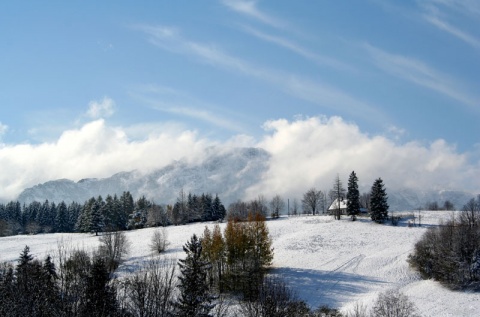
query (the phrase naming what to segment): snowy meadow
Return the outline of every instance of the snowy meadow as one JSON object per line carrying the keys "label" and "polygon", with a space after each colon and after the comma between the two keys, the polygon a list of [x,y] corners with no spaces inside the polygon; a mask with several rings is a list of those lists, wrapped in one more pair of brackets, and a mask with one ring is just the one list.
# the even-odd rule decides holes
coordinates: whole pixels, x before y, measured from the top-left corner
{"label": "snowy meadow", "polygon": [[[330,216],[306,216],[284,217],[274,220],[267,221],[274,248],[274,259],[270,274],[281,276],[296,293],[312,307],[327,305],[348,313],[357,303],[370,307],[379,293],[389,289],[398,289],[406,295],[414,302],[422,316],[477,316],[480,309],[480,294],[468,292],[448,290],[435,281],[421,279],[417,273],[408,266],[407,259],[415,244],[429,227],[438,225],[440,221],[452,218],[452,212],[442,211],[422,211],[421,216],[421,226],[408,226],[414,222],[418,225],[418,211],[414,220],[412,212],[403,213],[399,226],[374,224],[369,218],[360,218],[353,223],[346,215],[338,222]],[[121,264],[117,272],[119,278],[141,268],[144,262],[154,256],[178,259],[185,257],[182,247],[193,234],[202,235],[206,225],[213,229],[213,223],[197,223],[181,226],[171,226],[166,228],[169,244],[166,252],[159,255],[152,255],[150,244],[155,228],[127,231],[126,235],[131,244],[129,255],[125,262]],[[99,246],[99,238],[93,234],[74,234],[60,233],[56,234],[22,235],[0,238],[0,262],[16,262],[26,244],[30,247],[32,255],[41,260],[48,254],[55,256],[59,244],[92,251]]]}

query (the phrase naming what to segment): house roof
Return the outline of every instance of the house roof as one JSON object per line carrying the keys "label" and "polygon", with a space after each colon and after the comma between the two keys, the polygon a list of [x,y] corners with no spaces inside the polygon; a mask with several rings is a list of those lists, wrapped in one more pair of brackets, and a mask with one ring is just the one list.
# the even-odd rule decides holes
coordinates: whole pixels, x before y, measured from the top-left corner
{"label": "house roof", "polygon": [[[335,199],[333,203],[332,203],[328,209],[329,211],[332,210],[337,210],[339,205],[338,204],[338,199]],[[346,209],[347,207],[347,199],[341,199],[340,202],[340,209]]]}

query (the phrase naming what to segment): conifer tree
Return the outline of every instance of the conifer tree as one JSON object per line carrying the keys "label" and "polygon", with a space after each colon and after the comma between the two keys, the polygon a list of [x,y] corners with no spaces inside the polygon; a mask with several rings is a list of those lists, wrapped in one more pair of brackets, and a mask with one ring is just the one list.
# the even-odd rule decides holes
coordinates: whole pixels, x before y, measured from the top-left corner
{"label": "conifer tree", "polygon": [[67,206],[66,206],[65,202],[62,201],[58,206],[56,210],[55,225],[55,231],[58,232],[67,232],[69,231],[68,224],[69,223]]}
{"label": "conifer tree", "polygon": [[388,215],[388,210],[389,206],[387,200],[388,199],[384,185],[382,179],[378,178],[374,183],[371,189],[370,198],[370,205],[371,219],[377,223],[381,223],[387,219]]}
{"label": "conifer tree", "polygon": [[195,234],[194,234],[188,242],[184,245],[183,250],[187,255],[185,259],[179,260],[178,264],[180,268],[179,285],[180,293],[177,300],[174,304],[175,307],[174,316],[183,317],[206,317],[213,316],[209,313],[215,306],[212,302],[215,298],[211,293],[207,281],[207,270],[211,269],[211,264],[202,258],[202,244]]}
{"label": "conifer tree", "polygon": [[358,188],[358,178],[354,171],[352,171],[349,177],[347,189],[347,214],[351,216],[352,220],[356,220],[356,216],[359,214],[360,208],[360,202],[359,198],[360,196]]}

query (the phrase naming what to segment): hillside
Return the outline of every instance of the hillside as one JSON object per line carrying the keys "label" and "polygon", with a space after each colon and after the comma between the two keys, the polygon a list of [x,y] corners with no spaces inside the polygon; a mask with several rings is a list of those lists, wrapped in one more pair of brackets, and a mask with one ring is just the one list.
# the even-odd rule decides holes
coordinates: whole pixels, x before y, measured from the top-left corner
{"label": "hillside", "polygon": [[[406,227],[407,217],[399,227],[375,224],[364,218],[354,223],[348,220],[335,221],[329,216],[301,216],[268,221],[268,225],[273,241],[275,252],[272,274],[280,274],[297,293],[313,307],[325,304],[347,310],[357,302],[370,305],[379,292],[391,288],[400,288],[417,306],[423,316],[475,316],[480,310],[480,294],[449,291],[433,281],[422,281],[409,267],[406,260],[415,243],[425,231],[427,227],[437,225],[439,220],[451,217],[451,212],[422,212],[422,227]],[[0,237],[0,261],[15,262],[24,246],[28,245],[35,256],[42,258],[48,253],[54,254],[58,242],[62,240],[73,247],[94,249],[98,244],[98,237],[88,234],[51,234],[47,235]],[[148,244],[153,233],[152,228],[126,232],[133,245],[128,259],[119,269],[120,276],[140,268],[143,261],[151,257]],[[198,224],[166,228],[171,244],[165,256],[179,258],[184,256],[182,246],[193,233],[202,234],[205,224]]]}

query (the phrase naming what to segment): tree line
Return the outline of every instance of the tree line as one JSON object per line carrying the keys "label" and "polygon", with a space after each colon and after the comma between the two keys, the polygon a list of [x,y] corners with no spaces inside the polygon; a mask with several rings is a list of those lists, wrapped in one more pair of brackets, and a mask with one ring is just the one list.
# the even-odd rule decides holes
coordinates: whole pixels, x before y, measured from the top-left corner
{"label": "tree line", "polygon": [[120,196],[114,195],[108,195],[104,200],[101,196],[89,198],[83,205],[76,202],[68,204],[63,201],[57,204],[47,200],[42,203],[35,201],[29,204],[22,205],[17,201],[13,201],[6,204],[0,204],[0,236],[24,233],[31,234],[61,232],[95,232],[137,229],[152,226],[164,226],[172,224],[181,224],[199,221],[213,221],[223,219],[226,213],[226,209],[217,194],[214,198],[211,194],[198,195],[189,193],[187,196],[182,190],[174,205],[160,205],[153,202],[143,196],[135,201],[128,190]]}

